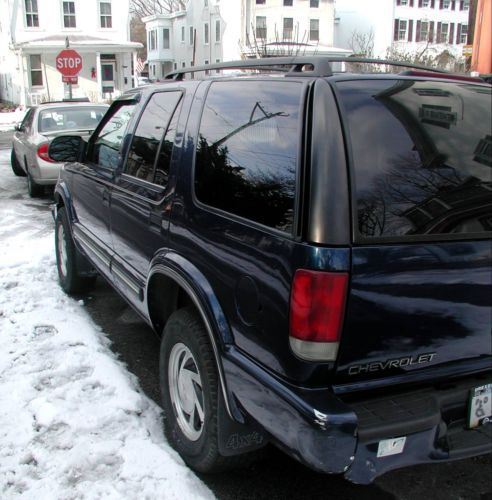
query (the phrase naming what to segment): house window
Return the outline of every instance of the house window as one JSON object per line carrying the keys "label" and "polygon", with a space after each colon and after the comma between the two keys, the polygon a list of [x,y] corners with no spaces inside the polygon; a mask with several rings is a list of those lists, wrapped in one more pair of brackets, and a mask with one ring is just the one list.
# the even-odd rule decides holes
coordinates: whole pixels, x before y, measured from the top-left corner
{"label": "house window", "polygon": [[266,40],[267,36],[267,27],[266,16],[257,16],[256,19],[256,38],[259,39]]}
{"label": "house window", "polygon": [[[220,59],[216,59],[215,62],[217,64],[221,62],[221,61]],[[220,69],[216,69],[216,73],[218,74],[220,73]]]}
{"label": "house window", "polygon": [[[209,60],[205,60],[204,63],[205,65],[209,65]],[[205,74],[208,75],[210,74],[210,71],[209,70],[205,70]]]}
{"label": "house window", "polygon": [[441,29],[438,38],[437,43],[447,43],[449,34],[449,23],[441,23]]}
{"label": "house window", "polygon": [[461,1],[460,8],[460,10],[463,10],[468,11],[469,9],[469,0],[463,0],[465,1]]}
{"label": "house window", "polygon": [[149,33],[149,40],[148,42],[149,50],[154,51],[152,50],[156,50],[157,46],[156,41],[156,30],[151,30]]}
{"label": "house window", "polygon": [[407,21],[405,20],[399,20],[398,31],[398,40],[400,41],[404,41],[406,40],[407,32]]}
{"label": "house window", "polygon": [[181,42],[185,43],[185,28],[183,25],[181,28]]}
{"label": "house window", "polygon": [[208,0],[204,0],[204,6],[205,8],[208,7]]}
{"label": "house window", "polygon": [[170,47],[170,32],[169,28],[163,28],[163,49],[169,49]]}
{"label": "house window", "polygon": [[419,41],[427,41],[429,38],[429,22],[427,21],[421,21],[420,26],[420,30]]}
{"label": "house window", "polygon": [[210,24],[206,23],[204,25],[204,42],[205,44],[209,44],[209,25]]}
{"label": "house window", "polygon": [[39,18],[38,11],[37,0],[25,0],[26,23],[27,27],[39,27]]}
{"label": "house window", "polygon": [[221,25],[220,20],[216,20],[215,25],[215,40],[216,42],[220,42],[221,40]]}
{"label": "house window", "polygon": [[290,40],[292,39],[293,29],[293,18],[284,18],[283,21],[283,39],[286,40]]}
{"label": "house window", "polygon": [[112,28],[112,19],[111,6],[111,2],[106,1],[102,1],[99,3],[100,13],[100,24],[101,28]]}
{"label": "house window", "polygon": [[189,44],[192,45],[194,44],[194,30],[193,26],[190,26],[189,29]]}
{"label": "house window", "polygon": [[421,7],[426,8],[428,8],[430,5],[430,0],[422,0],[421,5]]}
{"label": "house window", "polygon": [[450,0],[442,0],[442,9],[449,9],[450,7]]}
{"label": "house window", "polygon": [[293,0],[283,0],[283,6],[293,6]]}
{"label": "house window", "polygon": [[266,0],[256,0],[256,4],[259,5],[264,5],[266,4]]}
{"label": "house window", "polygon": [[310,0],[310,8],[318,8],[319,6],[319,0]]}
{"label": "house window", "polygon": [[38,55],[30,55],[30,68],[31,82],[31,86],[43,86],[43,77],[41,61],[41,55],[37,54]]}
{"label": "house window", "polygon": [[319,19],[311,19],[310,22],[310,27],[309,40],[312,41],[319,41]]}
{"label": "house window", "polygon": [[399,5],[403,6],[407,6],[408,4],[408,0],[400,0]]}
{"label": "house window", "polygon": [[186,63],[184,62],[182,62],[182,68],[185,68],[186,67]]}
{"label": "house window", "polygon": [[63,20],[64,28],[76,28],[75,1],[63,1]]}
{"label": "house window", "polygon": [[461,27],[460,34],[459,43],[463,44],[467,44],[468,26],[469,25],[463,24]]}

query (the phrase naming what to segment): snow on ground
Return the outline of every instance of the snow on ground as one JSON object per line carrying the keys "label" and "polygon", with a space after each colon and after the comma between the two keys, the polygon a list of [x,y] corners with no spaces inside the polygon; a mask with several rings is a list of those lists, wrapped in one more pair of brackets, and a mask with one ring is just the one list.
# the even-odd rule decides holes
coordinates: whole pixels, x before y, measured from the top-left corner
{"label": "snow on ground", "polygon": [[26,112],[25,109],[18,108],[14,111],[10,112],[0,112],[0,131],[4,131],[13,130],[16,124],[22,121]]}
{"label": "snow on ground", "polygon": [[66,296],[58,286],[54,257],[53,224],[48,208],[51,199],[30,200],[27,195],[25,178],[14,178],[8,160],[10,151],[2,150],[0,157],[0,498],[53,499],[178,499],[213,498],[211,492],[185,465],[164,439],[159,408],[139,390],[137,382],[109,349],[107,339],[84,310],[83,304]]}

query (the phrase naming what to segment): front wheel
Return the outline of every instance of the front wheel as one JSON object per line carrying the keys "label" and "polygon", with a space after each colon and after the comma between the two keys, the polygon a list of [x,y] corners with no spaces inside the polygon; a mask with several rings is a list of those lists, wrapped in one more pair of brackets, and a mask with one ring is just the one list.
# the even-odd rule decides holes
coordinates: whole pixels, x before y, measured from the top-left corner
{"label": "front wheel", "polygon": [[58,210],[55,225],[55,242],[56,258],[59,282],[64,291],[69,294],[74,294],[87,291],[95,285],[96,276],[81,276],[78,264],[78,251],[75,246],[71,235],[66,211],[63,207]]}
{"label": "front wheel", "polygon": [[233,465],[237,457],[224,457],[219,453],[218,442],[218,411],[221,400],[218,395],[219,383],[215,360],[208,336],[200,317],[194,308],[187,307],[175,311],[166,323],[161,343],[160,356],[160,381],[164,415],[164,429],[168,441],[190,467],[197,471],[208,473],[223,471]]}

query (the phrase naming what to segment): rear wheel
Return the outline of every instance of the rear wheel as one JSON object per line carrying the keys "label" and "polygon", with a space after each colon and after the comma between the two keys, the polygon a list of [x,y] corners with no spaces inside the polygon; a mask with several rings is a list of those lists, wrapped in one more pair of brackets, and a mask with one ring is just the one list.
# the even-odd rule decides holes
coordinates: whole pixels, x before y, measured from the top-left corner
{"label": "rear wheel", "polygon": [[65,208],[61,207],[58,211],[56,219],[55,232],[55,242],[56,258],[59,281],[60,285],[66,293],[71,294],[86,292],[94,286],[96,278],[95,276],[81,276],[78,266],[78,251],[75,246],[70,231],[69,224]]}
{"label": "rear wheel", "polygon": [[44,187],[36,183],[32,177],[28,169],[27,174],[27,179],[28,193],[30,197],[37,197],[41,196],[44,192]]}
{"label": "rear wheel", "polygon": [[21,167],[16,157],[15,153],[14,148],[12,148],[11,153],[11,165],[14,175],[24,177],[27,175]]}
{"label": "rear wheel", "polygon": [[192,306],[175,311],[166,323],[161,343],[160,358],[160,382],[165,421],[164,428],[168,441],[190,467],[199,472],[211,473],[225,470],[243,463],[243,456],[225,457],[219,453],[218,440],[218,410],[223,401],[219,396],[219,383],[214,354],[206,331],[199,315]]}

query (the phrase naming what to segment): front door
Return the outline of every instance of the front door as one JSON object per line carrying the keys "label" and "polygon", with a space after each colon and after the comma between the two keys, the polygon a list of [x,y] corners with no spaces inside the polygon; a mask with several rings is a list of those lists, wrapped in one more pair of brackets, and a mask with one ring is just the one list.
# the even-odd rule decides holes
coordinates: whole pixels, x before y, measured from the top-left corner
{"label": "front door", "polygon": [[109,95],[114,93],[116,84],[116,62],[112,61],[106,61],[101,63],[102,91],[104,97],[112,97]]}

